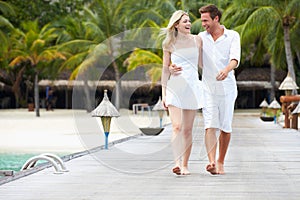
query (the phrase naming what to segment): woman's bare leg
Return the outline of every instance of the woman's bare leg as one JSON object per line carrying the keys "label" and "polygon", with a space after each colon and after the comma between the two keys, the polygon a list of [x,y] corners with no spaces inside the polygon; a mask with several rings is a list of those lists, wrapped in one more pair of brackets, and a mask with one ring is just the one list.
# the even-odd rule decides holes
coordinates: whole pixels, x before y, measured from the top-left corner
{"label": "woman's bare leg", "polygon": [[173,129],[171,140],[171,144],[172,146],[174,159],[175,165],[173,169],[173,173],[177,174],[177,175],[181,174],[181,158],[183,150],[182,149],[182,138],[180,132],[181,134],[182,118],[182,110],[178,108],[173,106],[170,106],[168,107],[169,111],[169,115],[171,120],[172,126],[172,131]]}
{"label": "woman's bare leg", "polygon": [[192,135],[193,125],[196,113],[196,110],[183,110],[182,115],[182,132],[181,130],[183,137],[183,146],[184,150],[182,162],[182,174],[187,175],[191,174],[190,173],[188,169],[188,163],[192,148]]}

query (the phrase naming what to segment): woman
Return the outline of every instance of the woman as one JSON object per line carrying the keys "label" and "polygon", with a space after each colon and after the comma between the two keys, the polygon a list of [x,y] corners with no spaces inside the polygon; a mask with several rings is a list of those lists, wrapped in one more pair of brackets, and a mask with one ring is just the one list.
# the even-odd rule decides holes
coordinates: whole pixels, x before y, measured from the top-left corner
{"label": "woman", "polygon": [[[166,108],[168,108],[172,125],[173,132],[171,140],[172,144],[175,162],[173,173],[180,175],[189,175],[188,162],[192,147],[192,132],[196,111],[202,107],[202,84],[199,79],[198,72],[198,67],[201,62],[200,54],[201,56],[202,41],[200,37],[196,35],[192,35],[190,31],[191,27],[191,22],[188,13],[181,10],[174,12],[166,29],[163,30],[165,37],[162,45],[163,49],[163,55],[162,86],[162,100]],[[170,65],[176,65],[179,69],[178,73],[171,75],[169,69]]]}

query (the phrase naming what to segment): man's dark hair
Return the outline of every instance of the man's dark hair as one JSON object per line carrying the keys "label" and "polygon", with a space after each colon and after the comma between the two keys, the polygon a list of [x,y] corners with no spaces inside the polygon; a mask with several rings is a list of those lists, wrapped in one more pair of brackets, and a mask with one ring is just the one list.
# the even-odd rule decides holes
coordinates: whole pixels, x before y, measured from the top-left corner
{"label": "man's dark hair", "polygon": [[219,23],[220,22],[222,14],[221,12],[215,5],[211,4],[211,5],[204,6],[199,9],[199,13],[201,14],[206,13],[210,13],[210,16],[213,20],[217,15],[219,19]]}

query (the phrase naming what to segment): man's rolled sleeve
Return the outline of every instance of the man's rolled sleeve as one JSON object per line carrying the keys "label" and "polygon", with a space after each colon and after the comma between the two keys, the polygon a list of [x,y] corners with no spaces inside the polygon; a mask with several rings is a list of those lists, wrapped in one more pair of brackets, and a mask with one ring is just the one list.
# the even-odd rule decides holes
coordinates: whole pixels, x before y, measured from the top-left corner
{"label": "man's rolled sleeve", "polygon": [[241,50],[240,39],[239,33],[235,32],[233,37],[232,40],[230,51],[230,60],[237,60],[238,64],[237,64],[236,68],[239,66],[241,54]]}

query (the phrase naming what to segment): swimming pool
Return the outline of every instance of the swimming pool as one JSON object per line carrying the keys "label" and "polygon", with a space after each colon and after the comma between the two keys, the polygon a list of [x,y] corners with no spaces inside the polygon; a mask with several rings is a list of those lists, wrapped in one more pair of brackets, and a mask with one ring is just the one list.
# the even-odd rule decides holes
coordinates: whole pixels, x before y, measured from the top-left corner
{"label": "swimming pool", "polygon": [[[20,171],[20,170],[27,160],[34,156],[40,155],[40,153],[1,153],[0,156],[0,170],[7,170]],[[61,157],[62,156],[67,154],[56,154],[56,155]],[[38,161],[37,164],[39,164],[44,162],[46,161]]]}

